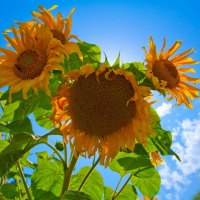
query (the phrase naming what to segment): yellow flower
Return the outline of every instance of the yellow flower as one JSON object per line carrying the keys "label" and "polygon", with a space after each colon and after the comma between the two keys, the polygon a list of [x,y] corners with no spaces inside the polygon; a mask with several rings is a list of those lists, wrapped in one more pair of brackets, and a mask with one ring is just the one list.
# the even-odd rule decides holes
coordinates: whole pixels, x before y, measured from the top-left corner
{"label": "yellow flower", "polygon": [[166,44],[166,40],[164,38],[164,43],[160,53],[158,56],[156,49],[156,46],[153,41],[152,37],[150,37],[149,52],[144,48],[146,56],[147,68],[146,74],[153,82],[156,87],[163,90],[167,93],[171,95],[171,97],[167,99],[172,101],[173,97],[177,99],[177,105],[184,103],[187,107],[192,108],[191,101],[195,98],[199,97],[198,93],[199,89],[187,83],[194,83],[200,82],[200,78],[193,78],[184,74],[186,72],[190,72],[195,73],[195,70],[192,68],[179,68],[183,65],[198,64],[198,63],[188,56],[193,53],[193,48],[189,49],[171,58],[171,57],[178,49],[181,46],[182,42],[176,41],[168,50],[164,52]]}
{"label": "yellow flower", "polygon": [[66,55],[77,52],[80,58],[82,59],[82,55],[80,51],[79,47],[75,42],[71,42],[68,40],[72,39],[72,38],[77,40],[80,41],[77,36],[70,34],[70,33],[72,26],[72,19],[71,17],[75,9],[72,9],[68,17],[66,18],[64,18],[60,12],[57,15],[55,19],[54,16],[49,12],[57,7],[56,5],[54,6],[53,6],[49,9],[47,9],[41,6],[39,6],[39,8],[38,12],[32,12],[33,16],[40,20],[41,21],[47,26],[48,26],[53,35],[53,37],[60,41],[63,46],[64,44]]}
{"label": "yellow flower", "polygon": [[[36,93],[38,88],[43,88],[49,96],[50,92],[48,88],[49,76],[50,78],[49,72],[52,70],[63,70],[59,64],[64,58],[57,53],[62,50],[57,40],[52,37],[52,33],[50,32],[48,27],[43,26],[34,25],[31,30],[25,26],[21,27],[17,31],[13,26],[12,29],[15,38],[11,38],[6,34],[4,34],[7,40],[14,50],[10,50],[5,48],[0,48],[0,52],[4,53],[0,57],[1,62],[0,65],[0,87],[10,86],[10,95],[9,100],[11,101],[11,94],[22,90],[23,94],[23,98],[27,99],[27,92],[31,87]],[[21,36],[19,38],[18,32],[20,32]]]}
{"label": "yellow flower", "polygon": [[149,123],[150,115],[150,105],[142,98],[144,97],[143,92],[146,94],[144,87],[140,87],[137,83],[133,74],[122,69],[115,70],[107,67],[106,65],[102,65],[100,69],[96,69],[89,65],[83,65],[80,70],[75,70],[66,74],[66,81],[60,88],[57,96],[53,100],[54,115],[53,120],[55,124],[60,124],[62,133],[66,143],[74,141],[75,152],[92,157],[97,151],[100,156],[100,162],[106,166],[117,154],[121,148],[123,150],[129,149],[134,151],[135,140],[140,143],[147,143],[146,139],[147,135],[154,134]]}

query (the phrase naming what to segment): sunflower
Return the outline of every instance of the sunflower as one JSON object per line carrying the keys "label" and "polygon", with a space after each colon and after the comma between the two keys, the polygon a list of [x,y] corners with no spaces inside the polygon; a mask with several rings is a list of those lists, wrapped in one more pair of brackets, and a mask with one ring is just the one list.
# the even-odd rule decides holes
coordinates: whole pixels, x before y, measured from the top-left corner
{"label": "sunflower", "polygon": [[138,85],[133,74],[122,69],[115,70],[104,65],[103,65],[98,69],[92,68],[94,67],[88,64],[81,67],[80,70],[75,70],[66,74],[66,81],[59,89],[58,95],[53,100],[54,115],[53,120],[55,124],[60,124],[60,128],[66,143],[74,141],[74,146],[75,154],[79,153],[83,155],[93,156],[97,151],[100,156],[100,162],[106,166],[113,159],[120,149],[125,150],[127,149],[134,150],[135,140],[140,143],[146,143],[146,136],[153,134],[153,132],[149,123],[150,115],[150,106],[144,99],[144,94],[146,95],[148,89]]}
{"label": "sunflower", "polygon": [[[63,61],[63,57],[58,54],[63,50],[58,41],[52,37],[52,33],[50,32],[48,27],[43,26],[34,25],[31,30],[24,26],[19,28],[17,31],[13,25],[12,30],[15,38],[10,38],[6,33],[4,34],[6,39],[9,43],[15,50],[12,50],[4,48],[0,48],[0,52],[3,53],[0,57],[1,62],[0,65],[0,87],[3,87],[7,85],[10,86],[10,95],[9,99],[11,102],[11,94],[22,90],[23,98],[27,100],[27,92],[31,87],[36,93],[38,88],[43,88],[49,96],[50,92],[48,88],[48,84],[50,76],[49,73],[52,70],[63,70],[59,63]],[[19,37],[18,32],[20,32],[21,37]]]}
{"label": "sunflower", "polygon": [[177,101],[177,105],[180,105],[184,103],[187,107],[192,108],[191,101],[195,98],[199,97],[198,93],[199,89],[187,83],[194,83],[200,82],[200,78],[194,78],[186,75],[185,72],[190,72],[195,73],[195,70],[192,68],[181,68],[182,65],[196,64],[200,63],[195,61],[189,57],[194,51],[192,48],[185,51],[173,57],[171,57],[179,48],[183,43],[177,40],[168,50],[164,52],[166,44],[166,40],[164,38],[164,42],[160,54],[158,55],[156,50],[156,46],[153,41],[152,37],[150,37],[149,52],[144,48],[146,56],[147,68],[146,74],[153,82],[155,86],[159,89],[163,90],[171,96],[167,100],[171,100],[175,97]]}
{"label": "sunflower", "polygon": [[68,17],[66,18],[65,19],[59,11],[55,19],[50,12],[50,11],[58,7],[55,5],[48,9],[47,9],[41,6],[39,6],[39,8],[38,12],[32,12],[32,15],[41,21],[46,25],[48,26],[53,35],[53,37],[60,41],[63,46],[64,44],[66,55],[77,52],[81,60],[82,59],[82,55],[80,51],[79,46],[74,42],[69,42],[70,39],[75,39],[78,41],[80,41],[77,36],[70,34],[70,33],[72,26],[72,19],[71,17],[75,9],[72,9]]}

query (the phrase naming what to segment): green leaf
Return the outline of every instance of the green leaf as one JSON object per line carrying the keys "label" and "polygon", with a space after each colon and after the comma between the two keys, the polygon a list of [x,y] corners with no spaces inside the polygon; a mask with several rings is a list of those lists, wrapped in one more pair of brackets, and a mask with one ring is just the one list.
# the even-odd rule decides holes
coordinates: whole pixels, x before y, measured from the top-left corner
{"label": "green leaf", "polygon": [[174,155],[177,159],[178,160],[181,162],[181,161],[180,157],[175,153],[177,152],[174,152],[171,148],[168,153],[170,154],[168,155]]}
{"label": "green leaf", "polygon": [[38,164],[43,163],[46,159],[47,161],[49,157],[48,152],[44,151],[40,152],[36,152],[37,158],[37,162]]}
{"label": "green leaf", "polygon": [[136,200],[137,198],[137,194],[135,189],[132,185],[128,184],[127,184],[120,194],[114,199],[119,200]]}
{"label": "green leaf", "polygon": [[154,119],[151,126],[155,134],[155,136],[152,136],[147,138],[148,142],[148,145],[143,147],[145,148],[147,152],[153,152],[157,150],[163,155],[170,155],[170,149],[172,142],[172,135],[170,131],[167,131],[162,128],[160,122],[160,118],[156,111],[151,106],[151,114],[155,117],[153,117]]}
{"label": "green leaf", "polygon": [[15,111],[13,120],[15,121],[20,120],[21,120],[25,119],[28,115],[32,113],[37,105],[40,101],[44,101],[42,100],[40,95],[33,95],[32,97],[27,100],[25,100],[21,101],[20,105]]}
{"label": "green leaf", "polygon": [[153,130],[156,135],[155,137],[151,137],[151,140],[152,142],[156,147],[162,155],[168,155],[169,153],[172,142],[172,135],[170,131],[167,131],[163,129],[162,128],[159,121],[157,121],[156,124],[155,124],[152,126]]}
{"label": "green leaf", "polygon": [[61,199],[62,200],[94,200],[92,197],[87,194],[83,192],[70,190],[70,191],[65,192]]}
{"label": "green leaf", "polygon": [[130,153],[120,152],[118,154],[109,165],[109,168],[113,171],[117,172],[118,173],[122,176],[129,173],[135,173],[141,170],[143,170],[143,168],[152,167],[153,167],[150,160],[149,156],[142,146],[143,145],[137,144],[134,152]]}
{"label": "green leaf", "polygon": [[[20,93],[15,94],[15,99],[17,100],[13,103],[9,103],[7,100],[6,106],[5,104],[3,115],[0,121],[5,122],[16,121],[20,120],[24,120],[30,114],[34,111],[37,106],[46,109],[51,109],[51,104],[49,99],[45,93],[41,89],[39,92],[38,90],[38,95],[36,94],[30,94],[28,100],[21,99],[20,94]],[[8,93],[7,91],[4,97],[5,98]]]}
{"label": "green leaf", "polygon": [[120,67],[120,53],[119,53],[117,58],[112,66],[112,68],[117,69]]}
{"label": "green leaf", "polygon": [[0,140],[0,152],[4,149],[9,145],[9,142],[5,140]]}
{"label": "green leaf", "polygon": [[34,111],[34,116],[36,121],[38,125],[48,130],[53,128],[52,122],[49,117],[52,116],[52,110],[45,110],[44,108],[40,107],[36,107],[36,109]]}
{"label": "green leaf", "polygon": [[132,184],[138,188],[142,194],[148,197],[148,198],[152,198],[159,192],[160,188],[161,181],[159,173],[157,172],[155,168],[148,168],[141,171],[138,173],[133,174],[132,178],[131,179]]}
{"label": "green leaf", "polygon": [[5,148],[3,150],[0,154],[0,161],[1,165],[0,170],[0,185],[4,183],[6,177],[11,168],[15,165],[19,158],[23,157],[30,149],[37,145],[47,141],[49,135],[56,135],[61,134],[59,130],[57,129],[55,129],[41,137],[32,135],[33,134],[24,134],[26,133],[20,134],[15,134],[11,143]]}
{"label": "green leaf", "polygon": [[82,65],[84,64],[80,59],[77,53],[73,53],[71,54],[70,54],[68,58],[66,56],[64,62],[63,64],[62,62],[62,65],[65,70],[65,72],[67,72],[75,70],[79,70]]}
{"label": "green leaf", "polygon": [[[100,173],[95,169],[91,172],[91,173],[89,177],[85,183],[85,184],[82,189],[82,191],[86,193],[92,197],[95,199],[93,200],[98,200],[102,199],[103,195],[104,184],[103,179]],[[84,178],[87,173],[90,169],[90,167],[84,167],[75,175],[73,175],[70,184],[70,190],[77,190]]]}
{"label": "green leaf", "polygon": [[155,146],[150,137],[147,137],[147,141],[148,143],[144,145],[145,150],[148,152],[154,152],[158,150],[159,149]]}
{"label": "green leaf", "polygon": [[16,185],[7,183],[8,184],[4,184],[0,189],[0,191],[6,198],[11,199],[17,199],[15,198],[19,197],[19,195],[17,191]]}
{"label": "green leaf", "polygon": [[9,132],[11,130],[7,127],[5,126],[7,125],[4,125],[0,124],[0,132]]}
{"label": "green leaf", "polygon": [[35,172],[32,174],[31,181],[31,187],[33,195],[35,199],[45,199],[43,198],[47,196],[48,193],[50,199],[54,197],[59,197],[62,189],[64,174],[62,163],[57,161],[58,162],[53,162],[45,160],[44,161],[39,163],[37,167]]}
{"label": "green leaf", "polygon": [[104,187],[104,200],[110,200],[114,191],[111,187],[105,186]]}
{"label": "green leaf", "polygon": [[22,133],[24,132],[27,133],[25,132],[29,133],[34,134],[32,129],[32,125],[30,120],[28,119],[30,118],[26,118],[22,120],[14,121],[10,123],[6,126],[10,131],[11,134]]}
{"label": "green leaf", "polygon": [[14,118],[15,111],[19,108],[21,102],[20,101],[16,101],[16,102],[9,104],[4,107],[4,110],[2,118],[0,120],[2,122],[8,122],[13,120]]}
{"label": "green leaf", "polygon": [[93,61],[100,62],[101,60],[101,50],[97,45],[84,42],[78,44],[80,49],[82,53],[84,58],[88,58],[88,59]]}
{"label": "green leaf", "polygon": [[[53,96],[57,94],[57,89],[63,82],[62,76],[62,72],[57,70],[53,70],[50,75],[49,86],[50,92],[51,90],[51,95]],[[64,66],[65,66],[65,63],[60,64]],[[50,100],[46,101],[49,102],[49,101]],[[48,108],[51,109],[51,108],[52,107]],[[45,100],[44,102],[46,102]]]}
{"label": "green leaf", "polygon": [[143,64],[138,62],[134,63],[126,63],[122,66],[124,69],[129,71],[133,73],[138,83],[140,84],[147,78],[145,74],[144,75],[144,70],[145,68]]}

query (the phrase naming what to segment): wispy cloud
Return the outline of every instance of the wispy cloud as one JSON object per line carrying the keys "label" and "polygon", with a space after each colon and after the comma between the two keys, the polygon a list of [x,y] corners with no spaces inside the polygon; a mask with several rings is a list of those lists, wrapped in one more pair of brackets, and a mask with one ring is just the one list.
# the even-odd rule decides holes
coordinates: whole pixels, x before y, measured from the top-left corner
{"label": "wispy cloud", "polygon": [[172,105],[173,104],[167,103],[161,103],[163,104],[156,109],[156,110],[160,117],[162,117],[166,115],[171,113]]}
{"label": "wispy cloud", "polygon": [[200,119],[184,119],[180,124],[180,126],[175,129],[176,137],[177,138],[178,138],[172,146],[172,149],[179,155],[181,159],[181,163],[174,158],[173,159],[173,164],[170,165],[166,163],[161,167],[160,172],[162,179],[162,185],[168,190],[174,190],[174,197],[170,191],[167,199],[170,199],[168,198],[179,200],[180,196],[178,195],[184,186],[190,183],[189,178],[190,175],[196,173],[198,177],[200,166],[200,161],[199,157],[200,147]]}

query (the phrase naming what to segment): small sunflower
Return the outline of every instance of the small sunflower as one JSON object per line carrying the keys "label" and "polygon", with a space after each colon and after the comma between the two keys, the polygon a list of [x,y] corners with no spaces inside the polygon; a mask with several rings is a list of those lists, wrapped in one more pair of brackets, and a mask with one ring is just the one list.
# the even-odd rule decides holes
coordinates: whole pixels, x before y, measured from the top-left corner
{"label": "small sunflower", "polygon": [[200,81],[200,78],[194,78],[186,75],[185,72],[190,72],[195,73],[195,70],[192,68],[179,68],[183,65],[196,64],[200,63],[193,60],[193,59],[187,56],[191,55],[194,51],[192,48],[185,51],[171,58],[171,57],[178,49],[183,43],[177,40],[165,53],[164,50],[166,45],[166,41],[164,38],[164,43],[161,50],[160,54],[158,55],[156,50],[156,46],[153,41],[152,37],[150,37],[149,52],[144,48],[146,56],[147,68],[146,74],[153,82],[155,86],[159,89],[163,90],[167,93],[171,95],[167,100],[172,100],[173,98],[177,98],[177,105],[184,103],[187,107],[192,108],[191,101],[195,98],[199,97],[198,93],[199,89],[187,83],[189,82],[195,84]]}
{"label": "small sunflower", "polygon": [[66,74],[66,81],[60,88],[57,96],[53,100],[54,115],[53,120],[55,124],[60,124],[62,133],[66,143],[74,141],[75,152],[84,155],[87,153],[89,158],[98,152],[100,156],[100,162],[106,166],[113,159],[120,149],[125,150],[128,148],[134,151],[135,140],[140,143],[146,143],[146,136],[153,134],[153,132],[149,123],[150,115],[150,107],[143,97],[147,92],[144,87],[140,87],[137,83],[133,74],[122,69],[115,70],[103,65],[98,69],[93,68],[91,65],[83,65],[80,70],[75,70]]}
{"label": "small sunflower", "polygon": [[66,55],[77,52],[79,56],[82,60],[82,55],[80,51],[79,47],[75,42],[71,42],[68,40],[73,39],[77,39],[75,40],[80,41],[77,36],[70,34],[70,33],[72,26],[72,19],[71,17],[75,9],[72,9],[68,17],[66,18],[65,19],[59,11],[55,19],[50,12],[50,11],[56,8],[57,8],[56,4],[55,6],[53,6],[49,9],[47,9],[41,6],[39,6],[39,8],[38,12],[32,12],[32,15],[37,18],[41,21],[47,26],[48,26],[53,35],[53,37],[60,41],[63,46],[64,44],[65,50]]}
{"label": "small sunflower", "polygon": [[[48,88],[48,84],[50,76],[49,73],[52,70],[63,70],[59,63],[63,61],[63,56],[60,56],[58,52],[61,52],[62,49],[58,41],[53,38],[51,33],[48,27],[42,26],[34,25],[31,30],[24,26],[16,30],[13,25],[12,30],[15,38],[10,38],[6,33],[4,34],[6,39],[9,43],[15,50],[11,50],[4,48],[0,48],[0,52],[3,53],[0,57],[1,62],[0,65],[0,87],[3,87],[7,85],[10,86],[10,101],[12,93],[22,90],[24,99],[27,99],[27,92],[31,87],[36,93],[38,88],[43,88],[49,96],[50,92]],[[20,38],[18,32],[20,32]]]}

